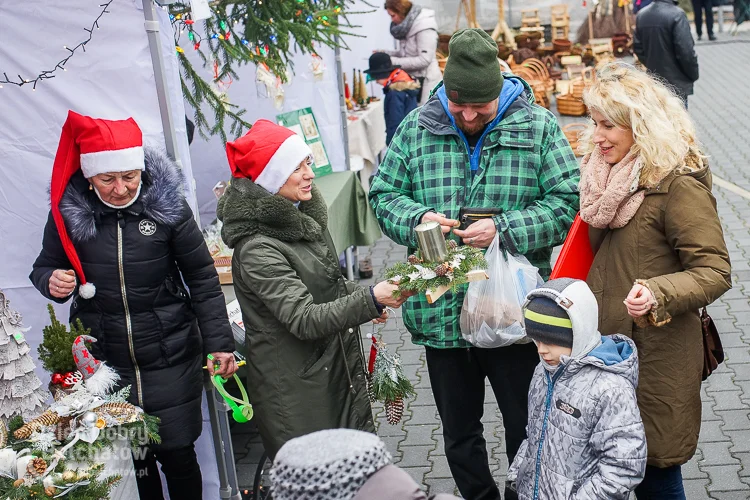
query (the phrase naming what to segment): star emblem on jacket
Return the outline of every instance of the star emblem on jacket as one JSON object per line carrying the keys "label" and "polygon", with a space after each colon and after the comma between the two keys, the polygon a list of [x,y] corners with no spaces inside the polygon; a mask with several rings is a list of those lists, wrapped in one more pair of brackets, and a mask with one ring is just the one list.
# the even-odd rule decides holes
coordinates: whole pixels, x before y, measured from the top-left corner
{"label": "star emblem on jacket", "polygon": [[143,219],[139,224],[139,231],[145,236],[149,236],[153,235],[156,231],[156,225],[152,220]]}

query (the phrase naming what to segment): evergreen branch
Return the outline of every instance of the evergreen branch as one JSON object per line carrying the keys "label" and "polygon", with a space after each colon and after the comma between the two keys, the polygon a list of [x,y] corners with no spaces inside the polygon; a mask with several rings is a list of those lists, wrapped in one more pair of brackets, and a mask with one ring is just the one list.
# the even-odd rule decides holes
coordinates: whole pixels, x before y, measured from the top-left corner
{"label": "evergreen branch", "polygon": [[[226,124],[232,135],[239,136],[252,125],[243,118],[245,110],[224,100],[218,95],[214,85],[228,79],[239,80],[237,69],[246,64],[264,65],[285,84],[288,80],[288,70],[294,71],[292,53],[317,54],[316,46],[348,47],[342,37],[358,36],[351,31],[358,27],[352,25],[347,18],[346,8],[352,4],[354,0],[218,0],[210,3],[212,16],[200,24],[206,33],[198,34],[195,30],[196,24],[189,20],[190,10],[187,1],[169,5],[177,45],[184,29],[188,29],[204,68],[214,64],[216,69],[212,79],[205,79],[193,66],[180,47],[177,52],[181,70],[181,85],[186,101],[193,109],[195,125],[202,137],[219,134],[223,141],[227,141]],[[214,113],[213,125],[210,125],[203,108],[207,104]]]}

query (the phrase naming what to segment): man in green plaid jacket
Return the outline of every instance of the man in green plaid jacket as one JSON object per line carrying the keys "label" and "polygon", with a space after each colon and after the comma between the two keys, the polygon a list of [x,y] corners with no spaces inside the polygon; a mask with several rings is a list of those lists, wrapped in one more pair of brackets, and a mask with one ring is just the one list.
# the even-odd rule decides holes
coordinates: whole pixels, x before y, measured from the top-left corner
{"label": "man in green plaid jacket", "polygon": [[[498,233],[502,245],[508,252],[525,255],[545,279],[549,277],[552,247],[562,243],[578,209],[579,169],[574,155],[553,114],[534,103],[532,91],[522,79],[500,71],[495,42],[482,30],[470,29],[455,33],[450,43],[450,57],[446,66],[443,85],[436,88],[428,102],[407,116],[398,129],[370,189],[370,200],[383,231],[395,242],[408,247],[409,254],[416,250],[415,226],[427,220],[439,221],[444,232],[468,245],[486,249]],[[539,358],[533,343],[519,343],[495,349],[477,349],[462,338],[459,323],[465,288],[457,293],[448,292],[430,306],[423,294],[410,298],[403,307],[404,320],[414,343],[425,346],[429,374],[438,410],[443,424],[446,456],[462,496],[471,500],[500,499],[500,493],[491,475],[480,421],[484,408],[485,378],[489,379],[504,418],[508,459],[511,463],[526,433],[528,387]],[[498,215],[479,221],[462,231],[454,228],[461,207],[496,209]],[[506,498],[513,494],[506,484]]]}

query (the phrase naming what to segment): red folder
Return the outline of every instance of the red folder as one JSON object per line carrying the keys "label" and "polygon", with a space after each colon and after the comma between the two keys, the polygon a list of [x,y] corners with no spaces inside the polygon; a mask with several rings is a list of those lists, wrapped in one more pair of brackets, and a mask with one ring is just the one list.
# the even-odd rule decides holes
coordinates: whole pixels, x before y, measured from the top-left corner
{"label": "red folder", "polygon": [[576,215],[562,248],[561,252],[555,264],[550,279],[563,278],[570,278],[586,280],[590,268],[593,262],[594,256],[589,239],[589,226],[581,219],[579,215]]}

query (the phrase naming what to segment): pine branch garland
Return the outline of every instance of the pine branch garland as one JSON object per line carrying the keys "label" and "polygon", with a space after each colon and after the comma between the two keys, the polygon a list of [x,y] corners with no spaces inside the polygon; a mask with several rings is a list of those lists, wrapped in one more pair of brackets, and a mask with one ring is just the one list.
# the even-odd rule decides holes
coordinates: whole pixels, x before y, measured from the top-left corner
{"label": "pine branch garland", "polygon": [[445,262],[423,262],[418,254],[409,256],[408,262],[398,263],[385,270],[385,278],[398,283],[398,293],[406,291],[411,292],[423,292],[443,286],[449,287],[453,292],[457,291],[458,287],[468,282],[467,275],[470,271],[477,269],[487,269],[487,263],[481,250],[467,246],[449,248],[448,257]]}
{"label": "pine branch garland", "polygon": [[[356,27],[349,22],[346,15],[360,13],[348,11],[354,0],[219,0],[210,3],[212,16],[199,23],[190,19],[190,7],[188,2],[170,4],[169,9],[173,23],[175,43],[181,68],[181,86],[186,100],[193,109],[195,125],[202,137],[217,135],[227,141],[225,125],[229,123],[231,135],[237,137],[251,126],[243,117],[245,110],[236,105],[226,103],[214,92],[214,86],[227,79],[239,80],[237,69],[246,64],[264,65],[285,84],[288,80],[287,70],[293,70],[292,56],[295,52],[305,54],[315,54],[319,46],[348,48],[341,36],[358,36],[351,32]],[[188,32],[189,43],[198,54],[204,67],[216,62],[216,72],[211,82],[203,78],[185,55],[185,50],[189,50],[184,30]],[[209,122],[202,108],[206,104],[214,113],[213,126]]]}

